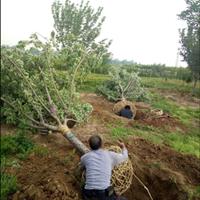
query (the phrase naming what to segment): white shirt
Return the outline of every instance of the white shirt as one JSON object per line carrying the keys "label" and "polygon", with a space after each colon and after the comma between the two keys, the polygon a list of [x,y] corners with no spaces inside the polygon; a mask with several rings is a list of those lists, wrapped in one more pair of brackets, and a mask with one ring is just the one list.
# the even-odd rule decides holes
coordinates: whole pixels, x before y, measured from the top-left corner
{"label": "white shirt", "polygon": [[112,169],[117,165],[128,159],[128,153],[127,149],[123,148],[122,153],[116,153],[112,151],[104,150],[103,149],[93,150],[85,154],[81,157],[81,165],[85,167],[86,169],[86,182],[85,189],[93,189],[102,190],[107,188],[111,185],[111,181]]}

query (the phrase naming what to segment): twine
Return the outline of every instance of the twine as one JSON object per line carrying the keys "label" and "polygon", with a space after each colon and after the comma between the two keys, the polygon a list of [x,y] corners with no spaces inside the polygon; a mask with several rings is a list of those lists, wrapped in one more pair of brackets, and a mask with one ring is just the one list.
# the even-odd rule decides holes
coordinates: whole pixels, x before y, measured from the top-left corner
{"label": "twine", "polygon": [[[153,198],[149,190],[142,181],[138,177],[133,171],[132,163],[131,162],[129,158],[128,160],[122,163],[113,169],[112,174],[112,184],[114,188],[116,193],[119,195],[123,194],[124,192],[128,190],[132,182],[133,175],[135,177],[144,188],[147,192],[151,200],[153,200]],[[121,153],[121,148],[117,146],[112,146],[107,150],[113,151],[119,153]]]}
{"label": "twine", "polygon": [[63,125],[61,125],[58,127],[59,133],[60,131],[63,135],[64,134],[70,130],[67,126]]}
{"label": "twine", "polygon": [[[132,182],[133,174],[133,168],[130,158],[119,165],[115,167],[114,168],[112,172],[112,177],[111,182],[114,189],[118,196],[119,195],[120,195],[127,191],[129,189]],[[112,146],[108,148],[108,150],[113,151],[119,153],[123,152],[122,151],[120,147],[116,146]]]}

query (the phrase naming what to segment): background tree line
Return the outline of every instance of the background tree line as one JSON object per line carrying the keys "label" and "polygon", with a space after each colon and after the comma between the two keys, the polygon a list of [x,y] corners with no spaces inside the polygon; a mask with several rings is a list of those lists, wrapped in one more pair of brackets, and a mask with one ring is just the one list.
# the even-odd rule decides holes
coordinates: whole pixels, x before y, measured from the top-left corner
{"label": "background tree line", "polygon": [[192,74],[191,70],[187,67],[188,68],[176,67],[170,67],[166,66],[163,64],[153,64],[147,65],[143,64],[139,64],[133,61],[121,60],[116,59],[112,60],[107,61],[107,64],[103,66],[101,66],[92,71],[95,73],[104,74],[108,74],[111,67],[119,67],[122,69],[126,69],[129,73],[133,72],[138,73],[139,76],[144,77],[158,77],[166,79],[174,79],[183,80],[187,82],[191,82],[192,80]]}

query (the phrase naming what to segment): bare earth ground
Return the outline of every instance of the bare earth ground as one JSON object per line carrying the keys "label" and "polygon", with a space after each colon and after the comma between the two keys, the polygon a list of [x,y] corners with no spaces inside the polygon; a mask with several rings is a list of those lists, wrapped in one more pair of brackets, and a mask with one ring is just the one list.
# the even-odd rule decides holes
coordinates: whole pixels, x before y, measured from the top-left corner
{"label": "bare earth ground", "polygon": [[[80,199],[80,185],[75,175],[75,171],[79,160],[79,156],[68,141],[61,134],[51,134],[47,136],[33,135],[34,140],[49,149],[49,153],[44,156],[31,154],[27,160],[23,161],[21,168],[12,172],[16,174],[20,187],[17,193],[16,193],[9,198],[15,200],[30,199],[41,200],[45,199],[52,200],[57,200],[61,199],[65,200]],[[154,200],[185,200],[189,199],[188,195],[185,191],[185,185],[197,186],[200,182],[200,160],[193,156],[189,155],[184,155],[173,150],[166,146],[161,146],[153,144],[141,138],[137,137],[129,136],[125,141],[128,148],[130,158],[133,164],[135,174],[142,180],[149,189],[152,195]],[[112,110],[114,104],[101,97],[94,94],[82,94],[82,100],[91,103],[94,109],[91,117],[86,124],[79,125],[72,129],[78,138],[86,144],[89,137],[93,134],[97,132],[101,135],[106,142],[104,146],[108,146],[114,143],[109,135],[109,131],[105,124],[110,123],[122,123],[130,127],[134,125],[134,121],[128,120],[115,115]],[[131,187],[124,195],[130,200],[149,200],[148,194],[134,177]],[[143,117],[136,123],[146,123],[155,126],[162,126],[167,124],[172,127],[185,128],[182,124],[175,119],[168,117],[153,119]]]}

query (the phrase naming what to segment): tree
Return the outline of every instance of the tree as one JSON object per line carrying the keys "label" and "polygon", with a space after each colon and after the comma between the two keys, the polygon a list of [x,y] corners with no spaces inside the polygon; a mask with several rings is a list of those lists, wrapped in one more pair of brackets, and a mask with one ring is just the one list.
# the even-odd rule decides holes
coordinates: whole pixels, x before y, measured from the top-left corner
{"label": "tree", "polygon": [[105,96],[110,100],[114,101],[125,100],[145,100],[149,99],[147,91],[143,88],[141,84],[141,80],[137,73],[131,72],[131,73],[124,69],[115,66],[111,68],[109,74],[111,78],[111,79],[105,82],[98,88],[99,92]]}
{"label": "tree", "polygon": [[59,2],[60,1],[55,1],[52,6],[52,11],[53,15],[55,32],[52,32],[52,37],[55,37],[57,46],[57,48],[61,50],[62,54],[60,54],[59,63],[59,67],[62,66],[62,69],[69,69],[73,64],[74,60],[80,53],[81,55],[80,49],[81,49],[90,54],[90,57],[85,58],[81,66],[85,65],[84,70],[80,71],[81,75],[85,75],[93,69],[101,66],[104,64],[105,58],[111,56],[107,49],[112,42],[105,39],[98,42],[97,41],[98,36],[100,35],[101,27],[106,17],[101,17],[102,12],[103,8],[99,7],[96,12],[89,4],[89,2],[82,1],[80,5],[72,3],[70,0],[66,0],[64,5]]}
{"label": "tree", "polygon": [[186,0],[187,8],[178,15],[180,19],[186,21],[187,23],[187,28],[181,29],[180,32],[180,40],[181,46],[180,53],[183,57],[184,61],[186,61],[191,71],[192,71],[194,83],[194,88],[195,88],[197,81],[200,77],[200,1],[198,0]]}
{"label": "tree", "polygon": [[[78,94],[74,89],[74,85],[68,81],[64,84],[60,84],[58,75],[53,67],[53,62],[57,54],[55,54],[51,41],[41,42],[35,34],[34,34],[29,41],[20,42],[16,47],[8,48],[10,47],[1,47],[1,54],[2,58],[1,62],[2,66],[1,74],[2,72],[1,85],[3,86],[1,89],[1,101],[3,102],[2,115],[10,122],[14,122],[18,124],[20,121],[28,127],[37,129],[43,132],[47,132],[49,131],[66,133],[68,129],[68,122],[72,121],[79,123],[87,119],[92,110],[92,106],[89,104],[80,102]],[[74,145],[79,144],[75,147],[82,153],[85,153],[86,147],[75,137],[71,133],[65,135]],[[32,48],[38,49],[38,54],[35,60],[35,56],[32,52]],[[75,71],[71,75],[73,78],[75,73],[77,73],[77,67],[75,67]],[[78,65],[81,65],[82,58],[79,58],[79,62]],[[36,66],[34,70],[29,68],[33,65]],[[68,77],[67,71],[65,76]],[[37,63],[41,60],[40,64]]]}

